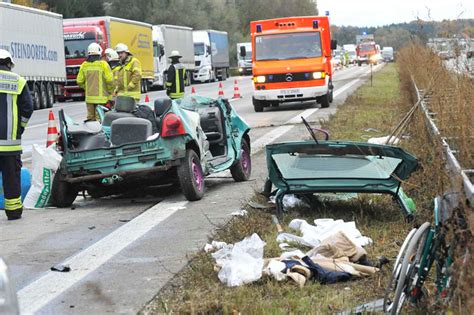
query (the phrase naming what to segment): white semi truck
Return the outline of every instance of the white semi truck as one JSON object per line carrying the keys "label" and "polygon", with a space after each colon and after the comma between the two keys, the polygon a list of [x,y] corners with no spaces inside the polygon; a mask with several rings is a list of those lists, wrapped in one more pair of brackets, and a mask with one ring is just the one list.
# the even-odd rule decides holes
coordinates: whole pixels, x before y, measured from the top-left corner
{"label": "white semi truck", "polygon": [[224,32],[212,30],[193,31],[195,62],[196,68],[193,75],[193,81],[207,82],[214,81],[217,79],[221,81],[226,80],[229,74],[229,55],[228,36],[227,32]]}
{"label": "white semi truck", "polygon": [[195,69],[194,47],[193,36],[193,30],[189,27],[170,25],[153,25],[154,70],[155,76],[153,86],[156,87],[163,88],[165,84],[167,76],[167,71],[171,63],[169,56],[173,50],[177,50],[183,57],[179,60],[184,66],[187,72],[187,76],[188,80],[185,84],[189,86]]}
{"label": "white semi truck", "polygon": [[15,62],[14,71],[26,79],[33,98],[35,109],[48,108],[52,107],[57,96],[61,95],[61,86],[66,82],[65,59],[63,33],[63,20],[62,15],[27,7],[0,2],[0,49],[4,49],[10,52]]}

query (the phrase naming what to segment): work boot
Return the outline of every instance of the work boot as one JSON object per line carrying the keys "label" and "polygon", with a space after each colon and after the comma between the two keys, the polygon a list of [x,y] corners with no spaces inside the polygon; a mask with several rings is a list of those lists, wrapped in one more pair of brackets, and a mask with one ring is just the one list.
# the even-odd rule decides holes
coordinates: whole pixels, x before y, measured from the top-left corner
{"label": "work boot", "polygon": [[9,221],[14,220],[22,219],[21,218],[23,209],[17,209],[15,210],[11,210],[5,211],[8,219]]}

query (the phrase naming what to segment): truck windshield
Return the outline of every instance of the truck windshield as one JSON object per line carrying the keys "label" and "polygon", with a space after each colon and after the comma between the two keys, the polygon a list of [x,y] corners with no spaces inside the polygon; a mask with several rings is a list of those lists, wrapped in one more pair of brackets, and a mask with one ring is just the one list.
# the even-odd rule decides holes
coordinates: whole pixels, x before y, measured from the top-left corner
{"label": "truck windshield", "polygon": [[205,48],[204,43],[195,43],[194,46],[194,54],[195,56],[204,55],[205,53]]}
{"label": "truck windshield", "polygon": [[89,45],[90,44],[96,41],[92,39],[80,39],[78,40],[70,40],[64,41],[65,49],[65,58],[67,59],[80,58],[86,58],[87,56],[87,49]]}
{"label": "truck windshield", "polygon": [[252,59],[252,51],[250,50],[246,50],[246,54],[243,58],[243,56],[240,56],[240,54],[238,55],[239,59],[240,60],[251,61]]}
{"label": "truck windshield", "polygon": [[375,46],[373,45],[361,45],[360,47],[360,51],[364,52],[371,51],[375,50]]}
{"label": "truck windshield", "polygon": [[322,56],[320,32],[304,32],[302,33],[291,33],[259,36],[255,38],[256,45],[255,52],[257,61],[274,60],[283,60],[320,57]]}

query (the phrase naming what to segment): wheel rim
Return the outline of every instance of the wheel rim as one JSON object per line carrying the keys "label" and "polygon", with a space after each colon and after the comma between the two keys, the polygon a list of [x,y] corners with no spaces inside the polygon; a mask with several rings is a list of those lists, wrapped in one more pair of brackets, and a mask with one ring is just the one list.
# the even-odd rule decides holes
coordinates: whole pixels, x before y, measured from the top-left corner
{"label": "wheel rim", "polygon": [[250,158],[248,153],[246,149],[244,148],[242,148],[240,153],[241,153],[240,161],[242,168],[246,174],[248,174],[250,169]]}
{"label": "wheel rim", "polygon": [[203,183],[203,177],[200,166],[196,161],[194,158],[192,161],[192,167],[193,179],[196,186],[199,191],[202,191]]}

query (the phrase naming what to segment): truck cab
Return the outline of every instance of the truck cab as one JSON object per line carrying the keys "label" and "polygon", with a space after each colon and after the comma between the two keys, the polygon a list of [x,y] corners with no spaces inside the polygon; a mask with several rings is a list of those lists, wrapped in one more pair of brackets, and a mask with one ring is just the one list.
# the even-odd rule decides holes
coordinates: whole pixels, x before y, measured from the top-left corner
{"label": "truck cab", "polygon": [[252,47],[250,42],[245,42],[247,43],[237,43],[237,52],[238,70],[240,75],[251,74],[252,72]]}
{"label": "truck cab", "polygon": [[284,102],[298,102],[315,100],[320,103],[322,107],[328,107],[332,101],[333,88],[332,81],[331,50],[336,48],[337,43],[331,40],[328,17],[314,16],[307,17],[293,17],[254,21],[250,25],[252,40],[252,54],[254,88],[253,103],[255,112],[262,112],[264,108],[271,105],[275,106]]}
{"label": "truck cab", "polygon": [[228,33],[224,32],[212,30],[200,30],[193,32],[193,36],[195,60],[195,70],[193,74],[193,80],[201,82],[209,82],[217,80],[224,81],[228,77],[229,65]]}
{"label": "truck cab", "polygon": [[361,42],[361,43],[357,45],[357,62],[360,67],[363,63],[370,64],[377,64],[378,62],[378,55],[377,57],[378,51],[377,46],[375,42]]}

